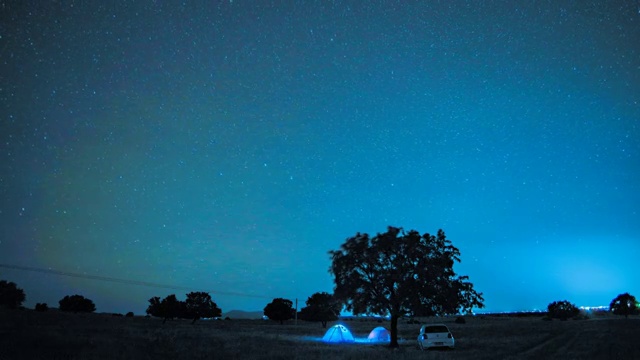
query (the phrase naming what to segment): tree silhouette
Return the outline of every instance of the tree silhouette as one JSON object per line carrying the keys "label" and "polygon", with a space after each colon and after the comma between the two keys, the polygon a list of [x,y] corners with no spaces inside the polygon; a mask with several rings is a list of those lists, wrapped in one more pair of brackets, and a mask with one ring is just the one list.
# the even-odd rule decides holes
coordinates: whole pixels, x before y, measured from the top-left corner
{"label": "tree silhouette", "polygon": [[295,309],[293,308],[293,304],[291,300],[280,298],[276,298],[264,308],[264,315],[268,317],[269,319],[280,322],[280,324],[283,324],[283,321],[291,319],[295,316]]}
{"label": "tree silhouette", "polygon": [[453,269],[454,262],[459,262],[460,251],[447,240],[444,232],[439,230],[436,237],[427,233],[423,235],[414,230],[406,232],[400,228],[388,227],[388,231],[370,238],[367,234],[358,234],[347,239],[339,250],[329,252],[332,260],[329,272],[333,274],[335,283],[334,296],[346,305],[346,309],[356,314],[368,314],[387,315],[391,317],[390,332],[391,338],[390,347],[398,347],[397,335],[397,323],[400,316],[425,316],[451,314],[470,312],[474,307],[483,308],[482,294],[475,291],[467,276],[457,276]]}
{"label": "tree silhouette", "polygon": [[59,310],[69,312],[94,312],[96,309],[95,305],[92,300],[86,298],[78,294],[70,296],[66,296],[59,301]]}
{"label": "tree silhouette", "polygon": [[147,301],[150,303],[146,311],[147,314],[155,317],[163,317],[164,319],[164,314],[162,310],[161,301],[160,297],[153,297]]}
{"label": "tree silhouette", "polygon": [[9,282],[5,280],[0,280],[0,306],[3,306],[12,309],[18,308],[25,300],[26,296],[23,290],[17,287],[16,283],[12,282]]}
{"label": "tree silhouette", "polygon": [[162,300],[160,305],[162,314],[164,319],[162,323],[165,323],[167,319],[171,319],[183,317],[185,313],[185,304],[177,299],[175,294],[171,294],[166,297]]}
{"label": "tree silhouette", "polygon": [[325,292],[317,292],[307,299],[306,304],[307,306],[301,309],[299,316],[300,320],[311,321],[318,321],[322,323],[322,327],[326,329],[327,321],[337,320],[342,307],[341,304],[334,299],[333,295]]}
{"label": "tree silhouette", "polygon": [[35,306],[35,311],[42,312],[48,311],[48,305],[45,303],[37,303]]}
{"label": "tree silhouette", "polygon": [[561,301],[554,301],[548,305],[548,316],[551,318],[557,318],[563,320],[577,316],[579,313],[579,309],[573,304],[566,300]]}
{"label": "tree silhouette", "polygon": [[640,313],[640,305],[634,296],[627,293],[618,295],[616,298],[614,298],[610,304],[610,311],[617,315],[624,315],[626,319],[630,315],[635,315]]}
{"label": "tree silhouette", "polygon": [[186,312],[189,317],[193,318],[192,323],[201,318],[221,317],[221,310],[216,303],[212,301],[211,297],[208,293],[204,292],[192,292],[187,294],[185,304],[186,302]]}

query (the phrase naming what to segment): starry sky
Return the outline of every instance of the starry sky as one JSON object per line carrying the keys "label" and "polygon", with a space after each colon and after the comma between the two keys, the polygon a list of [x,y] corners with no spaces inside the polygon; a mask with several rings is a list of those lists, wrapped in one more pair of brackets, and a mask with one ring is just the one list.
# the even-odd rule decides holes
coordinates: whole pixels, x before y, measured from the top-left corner
{"label": "starry sky", "polygon": [[[493,1],[162,1],[7,1],[0,1],[0,264],[163,284],[209,292],[222,310],[260,310],[276,296],[304,302],[313,292],[333,290],[328,253],[358,232],[383,233],[389,225],[433,233],[441,227],[463,256],[455,271],[467,275],[486,299],[486,312],[543,309],[552,301],[567,299],[577,305],[606,305],[621,292],[640,295],[637,261],[640,251],[640,2],[635,0]],[[182,300],[186,291],[27,271],[0,267],[0,278],[16,282],[27,293],[26,307],[42,301],[54,307],[63,296],[77,293],[93,299],[99,312],[145,312],[148,298],[176,293]]]}

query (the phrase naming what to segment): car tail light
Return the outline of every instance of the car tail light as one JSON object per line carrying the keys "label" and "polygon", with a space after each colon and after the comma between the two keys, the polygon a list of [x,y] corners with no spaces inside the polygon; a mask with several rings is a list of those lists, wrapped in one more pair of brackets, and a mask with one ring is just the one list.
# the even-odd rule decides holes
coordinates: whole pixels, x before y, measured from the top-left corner
{"label": "car tail light", "polygon": [[449,332],[447,337],[449,338],[452,338],[452,334],[450,333]]}

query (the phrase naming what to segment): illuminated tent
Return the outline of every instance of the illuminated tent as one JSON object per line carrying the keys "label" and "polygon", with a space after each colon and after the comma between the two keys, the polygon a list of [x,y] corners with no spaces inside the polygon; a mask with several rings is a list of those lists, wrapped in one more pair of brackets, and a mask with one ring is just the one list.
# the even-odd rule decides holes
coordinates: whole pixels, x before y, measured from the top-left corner
{"label": "illuminated tent", "polygon": [[333,343],[350,342],[354,342],[355,340],[351,332],[343,325],[337,324],[339,325],[335,325],[328,329],[323,338],[323,341]]}
{"label": "illuminated tent", "polygon": [[386,328],[382,327],[375,327],[370,333],[367,338],[369,341],[376,342],[389,342],[390,340],[390,333]]}

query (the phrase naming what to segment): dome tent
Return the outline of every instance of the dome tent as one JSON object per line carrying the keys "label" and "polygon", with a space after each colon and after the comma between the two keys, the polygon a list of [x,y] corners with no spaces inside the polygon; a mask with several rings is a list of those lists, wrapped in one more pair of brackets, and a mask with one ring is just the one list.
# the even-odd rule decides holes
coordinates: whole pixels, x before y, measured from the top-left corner
{"label": "dome tent", "polygon": [[355,340],[352,334],[344,325],[339,324],[333,326],[327,330],[322,340],[325,342],[335,343],[350,342],[354,342]]}
{"label": "dome tent", "polygon": [[369,341],[374,342],[389,342],[390,340],[390,333],[386,328],[382,327],[375,327],[369,334],[367,338]]}

